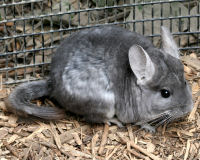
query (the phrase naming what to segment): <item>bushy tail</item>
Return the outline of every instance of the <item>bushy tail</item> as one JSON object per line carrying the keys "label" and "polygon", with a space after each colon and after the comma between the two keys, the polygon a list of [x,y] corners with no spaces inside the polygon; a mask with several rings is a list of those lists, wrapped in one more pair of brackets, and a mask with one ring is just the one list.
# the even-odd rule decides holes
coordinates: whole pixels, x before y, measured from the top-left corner
{"label": "bushy tail", "polygon": [[53,107],[49,107],[41,106],[39,107],[34,104],[33,105],[30,101],[44,96],[48,96],[48,92],[49,92],[48,88],[48,84],[46,80],[41,80],[39,81],[35,81],[22,84],[15,88],[15,90],[11,93],[6,101],[6,104],[9,109],[11,109],[11,111],[19,115],[30,115],[38,117],[45,119],[55,119],[53,120],[58,119],[64,118],[65,114],[64,110],[62,110],[58,108]]}

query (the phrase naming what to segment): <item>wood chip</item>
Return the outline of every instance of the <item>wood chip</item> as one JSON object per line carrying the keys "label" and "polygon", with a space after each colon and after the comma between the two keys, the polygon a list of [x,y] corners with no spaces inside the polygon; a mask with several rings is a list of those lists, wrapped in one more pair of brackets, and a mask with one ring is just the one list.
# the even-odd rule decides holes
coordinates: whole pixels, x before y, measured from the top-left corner
{"label": "wood chip", "polygon": [[55,128],[55,125],[51,122],[50,121],[51,131],[52,133],[55,141],[58,148],[59,150],[62,146],[59,135],[58,134]]}
{"label": "wood chip", "polygon": [[149,158],[145,156],[138,152],[136,152],[136,151],[131,149],[131,146],[129,142],[127,142],[127,148],[128,152],[129,152],[135,156],[141,159],[143,159],[148,160]]}
{"label": "wood chip", "polygon": [[186,74],[191,74],[192,73],[192,69],[189,67],[185,65],[184,66],[184,72],[188,73]]}
{"label": "wood chip", "polygon": [[189,56],[196,59],[198,58],[196,53],[191,53]]}
{"label": "wood chip", "polygon": [[200,103],[200,96],[199,96],[190,114],[188,118],[189,121],[191,121],[195,120],[195,114]]}
{"label": "wood chip", "polygon": [[4,102],[5,101],[0,101],[0,110],[5,111],[3,112],[7,112],[7,108]]}
{"label": "wood chip", "polygon": [[72,133],[73,136],[75,140],[78,145],[82,145],[82,142],[78,134],[79,133],[74,132],[76,133]]}
{"label": "wood chip", "polygon": [[14,142],[18,139],[21,138],[16,134],[12,135],[7,141],[8,144],[10,144]]}
{"label": "wood chip", "polygon": [[121,145],[117,145],[119,146],[116,146],[113,150],[105,159],[105,160],[109,160],[113,155],[114,154],[115,154],[118,149],[119,149]]}
{"label": "wood chip", "polygon": [[100,156],[102,154],[104,149],[104,145],[106,144],[108,133],[109,129],[109,125],[107,124],[105,124],[104,128],[104,132],[103,133],[101,142],[99,150],[98,154],[99,152]]}
{"label": "wood chip", "polygon": [[[181,130],[177,128],[171,128],[167,130],[169,131],[167,132],[176,132],[178,134],[182,134],[192,137],[194,134],[185,130]],[[181,138],[181,135],[180,136]]]}
{"label": "wood chip", "polygon": [[132,147],[141,152],[149,157],[154,160],[161,160],[161,159],[151,153],[147,152],[147,150],[142,148],[134,143],[133,141],[129,141],[127,137],[125,137],[120,133],[118,132],[117,134],[121,139],[123,143],[128,143],[129,142]]}
{"label": "wood chip", "polygon": [[50,129],[50,127],[49,126],[44,124],[45,123],[38,122],[40,125],[36,130],[27,137],[25,137],[19,140],[22,142],[24,142],[30,139],[34,139],[32,138],[38,134],[40,134],[43,130]]}
{"label": "wood chip", "polygon": [[93,159],[95,159],[96,153],[95,149],[97,140],[98,140],[98,136],[99,137],[98,133],[97,133],[93,136],[91,144],[92,152]]}
{"label": "wood chip", "polygon": [[27,160],[27,159],[32,147],[32,143],[26,152],[23,158],[23,160]]}
{"label": "wood chip", "polygon": [[187,144],[185,153],[184,158],[184,160],[187,160],[189,154],[190,146],[190,140],[187,140]]}
{"label": "wood chip", "polygon": [[16,127],[17,125],[18,124],[13,124],[6,122],[0,122],[0,126],[9,127]]}
{"label": "wood chip", "polygon": [[19,158],[19,156],[17,152],[15,151],[14,147],[8,144],[7,141],[3,141],[3,143],[6,147],[12,154],[18,158]]}
{"label": "wood chip", "polygon": [[85,131],[90,129],[90,126],[89,125],[86,125],[82,126],[79,128],[72,129],[68,131],[67,131],[60,135],[61,143],[64,143],[72,139],[73,139],[73,137],[72,133],[77,132],[82,132],[80,131],[84,132],[85,132]]}
{"label": "wood chip", "polygon": [[77,150],[73,147],[68,145],[63,145],[65,146],[62,146],[61,150],[63,148],[65,152],[68,152],[72,155],[77,157],[92,158],[92,156],[88,154]]}
{"label": "wood chip", "polygon": [[200,87],[197,82],[194,82],[192,85],[192,93],[195,94],[199,91]]}
{"label": "wood chip", "polygon": [[3,76],[1,72],[0,77],[0,92],[3,88]]}
{"label": "wood chip", "polygon": [[4,128],[0,128],[0,140],[4,138],[4,137],[8,135],[8,129]]}
{"label": "wood chip", "polygon": [[200,60],[197,59],[189,56],[182,56],[181,59],[184,63],[190,66],[196,68],[194,69],[200,70]]}
{"label": "wood chip", "polygon": [[0,99],[6,98],[8,96],[7,91],[7,89],[6,88],[2,88],[1,90],[0,88]]}
{"label": "wood chip", "polygon": [[127,125],[128,133],[131,141],[134,141],[133,131],[131,125],[129,125],[131,124]]}
{"label": "wood chip", "polygon": [[154,152],[156,147],[155,146],[153,143],[149,142],[147,144],[147,152],[152,153]]}
{"label": "wood chip", "polygon": [[42,141],[40,142],[39,143],[50,148],[54,148],[55,150],[56,147],[57,146],[49,142]]}

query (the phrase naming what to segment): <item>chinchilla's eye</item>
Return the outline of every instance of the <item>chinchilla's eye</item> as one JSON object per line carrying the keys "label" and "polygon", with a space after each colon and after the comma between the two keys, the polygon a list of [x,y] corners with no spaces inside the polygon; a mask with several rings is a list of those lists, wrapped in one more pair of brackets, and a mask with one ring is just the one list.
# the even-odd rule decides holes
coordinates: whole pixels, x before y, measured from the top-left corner
{"label": "chinchilla's eye", "polygon": [[170,97],[170,91],[165,89],[161,89],[160,91],[161,95],[163,98],[167,98]]}

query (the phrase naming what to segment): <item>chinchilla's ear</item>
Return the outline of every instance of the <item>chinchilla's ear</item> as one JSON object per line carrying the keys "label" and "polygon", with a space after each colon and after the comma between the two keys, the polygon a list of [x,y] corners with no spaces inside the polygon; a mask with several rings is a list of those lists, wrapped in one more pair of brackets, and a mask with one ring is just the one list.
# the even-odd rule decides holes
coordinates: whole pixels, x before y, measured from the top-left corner
{"label": "chinchilla's ear", "polygon": [[144,85],[152,79],[155,73],[155,66],[148,54],[141,46],[137,45],[133,45],[129,50],[129,61],[131,68],[135,75],[137,79],[137,83],[141,85]]}
{"label": "chinchilla's ear", "polygon": [[177,46],[173,38],[173,37],[170,32],[166,27],[162,26],[161,29],[162,45],[164,51],[174,57],[179,59],[179,51]]}

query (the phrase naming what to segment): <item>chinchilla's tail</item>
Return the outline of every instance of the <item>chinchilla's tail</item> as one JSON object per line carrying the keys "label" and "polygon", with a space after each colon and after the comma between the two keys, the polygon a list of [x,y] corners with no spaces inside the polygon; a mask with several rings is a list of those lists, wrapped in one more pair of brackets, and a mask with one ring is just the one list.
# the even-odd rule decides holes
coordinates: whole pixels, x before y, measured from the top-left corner
{"label": "chinchilla's tail", "polygon": [[53,107],[49,107],[41,106],[39,107],[30,101],[41,97],[48,96],[49,92],[48,87],[48,82],[45,80],[38,80],[40,81],[35,81],[22,84],[17,87],[16,88],[9,96],[8,99],[5,100],[6,104],[7,107],[13,112],[19,115],[30,115],[45,119],[53,120],[58,119],[64,118],[65,114],[65,111],[58,108]]}

